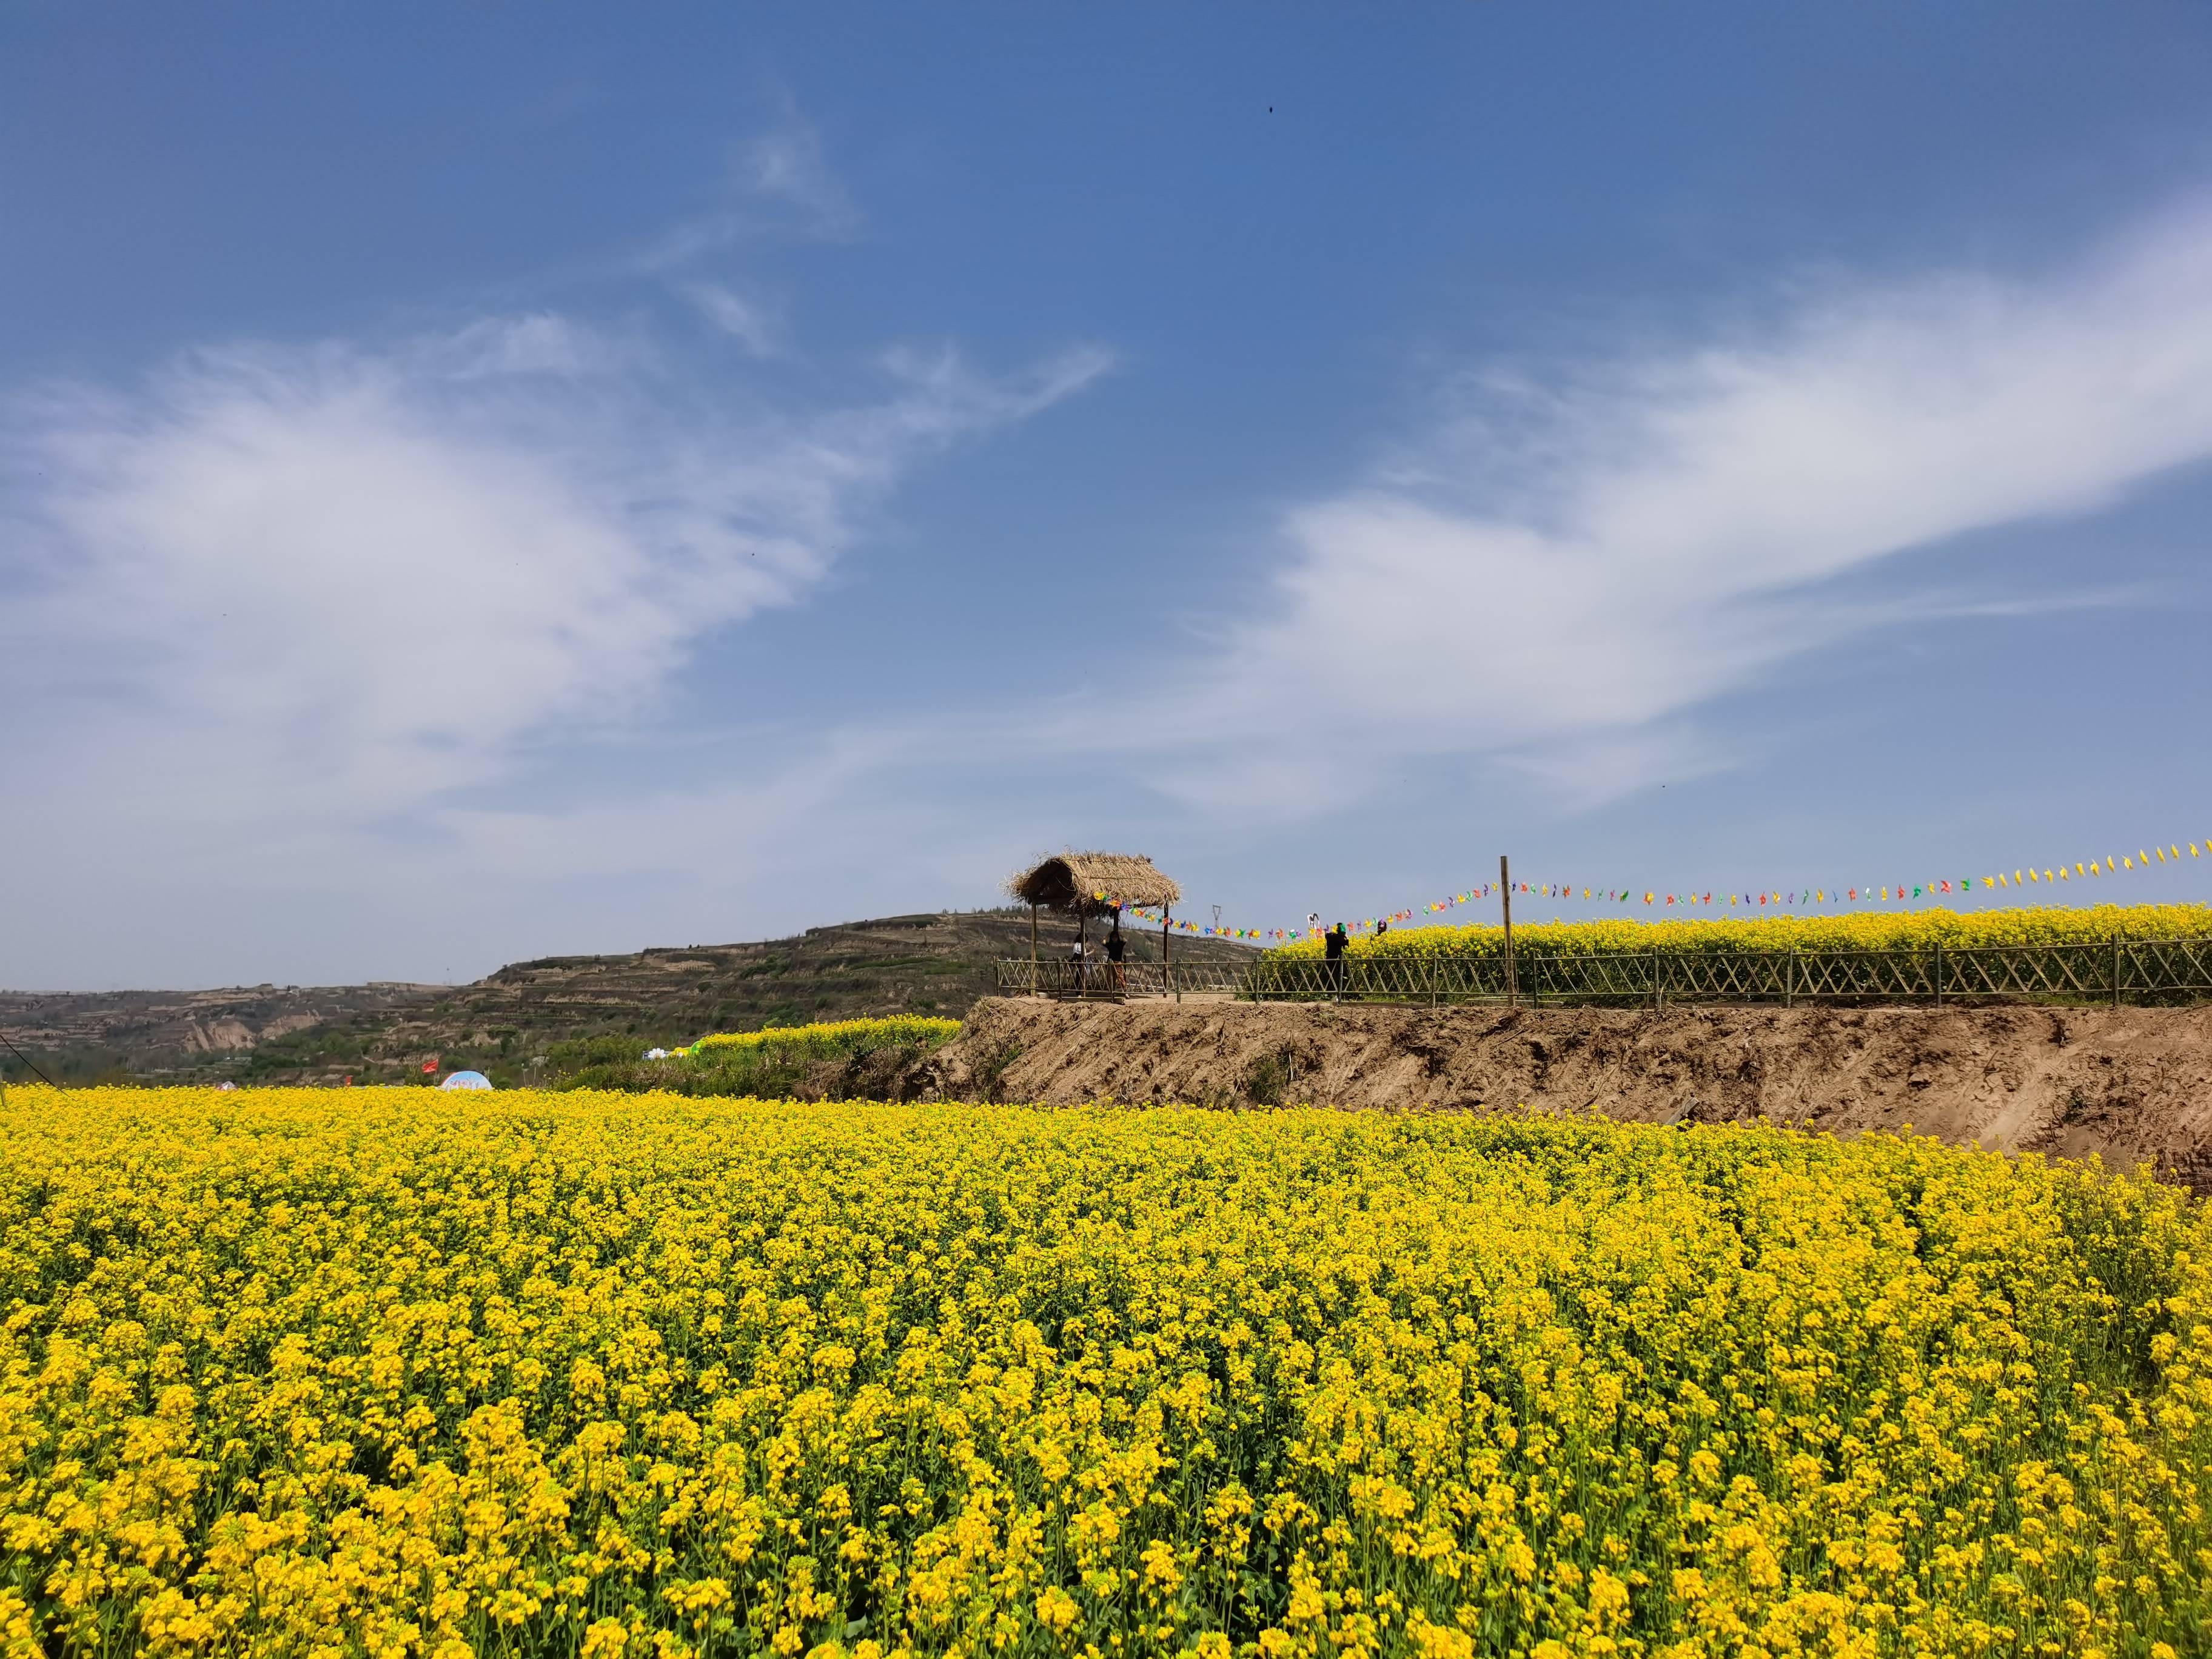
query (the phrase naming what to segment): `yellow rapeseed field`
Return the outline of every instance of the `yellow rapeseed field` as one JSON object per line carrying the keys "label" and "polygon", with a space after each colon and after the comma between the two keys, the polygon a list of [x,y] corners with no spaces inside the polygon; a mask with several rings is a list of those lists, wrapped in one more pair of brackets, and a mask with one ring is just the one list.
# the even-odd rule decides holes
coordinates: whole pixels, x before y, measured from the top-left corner
{"label": "yellow rapeseed field", "polygon": [[652,1095],[15,1089],[0,1114],[0,1641],[14,1655],[1088,1654],[1525,1656],[2039,1655],[2169,1658],[2212,1651],[2212,1227],[2200,1205],[2148,1182],[1904,1140],[1457,1115],[728,1103]]}
{"label": "yellow rapeseed field", "polygon": [[960,1021],[925,1016],[894,1015],[706,1036],[690,1045],[690,1053],[762,1051],[786,1051],[818,1058],[902,1042],[933,1045],[951,1040],[960,1030]]}
{"label": "yellow rapeseed field", "polygon": [[[1513,931],[1516,951],[1561,955],[1662,951],[1926,950],[1940,942],[1947,948],[2035,945],[2098,944],[2117,937],[2142,940],[2212,937],[2212,904],[2175,904],[2030,906],[1961,913],[1942,908],[1889,913],[1726,914],[1699,919],[1660,920],[1609,918],[1573,922],[1517,922]],[[1488,957],[1503,955],[1503,928],[1486,925],[1407,925],[1378,937],[1354,937],[1349,947],[1354,956]],[[1317,958],[1324,948],[1318,939],[1277,947],[1273,955]]]}

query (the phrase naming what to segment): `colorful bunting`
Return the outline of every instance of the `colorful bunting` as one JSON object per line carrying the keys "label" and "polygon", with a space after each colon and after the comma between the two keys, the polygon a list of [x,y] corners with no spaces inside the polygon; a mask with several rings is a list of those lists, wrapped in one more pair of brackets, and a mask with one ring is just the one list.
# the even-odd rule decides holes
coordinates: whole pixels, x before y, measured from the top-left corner
{"label": "colorful bunting", "polygon": [[[2140,849],[2133,858],[2111,857],[2038,870],[2031,867],[1978,878],[1937,878],[1909,885],[1903,882],[1837,889],[1815,886],[1789,890],[1722,893],[1718,901],[1731,906],[1817,906],[1840,903],[1898,902],[1929,897],[2068,881],[2151,868],[2154,852]],[[1255,928],[1212,926],[1164,918],[1157,908],[1125,906],[1132,916],[1186,935],[1267,943],[1292,943],[1320,935],[1310,927]],[[1361,934],[1500,896],[1498,884],[1492,881],[1413,907],[1401,908],[1346,923],[1349,931]],[[1712,891],[1675,893],[1653,889],[1641,891],[1645,906],[1711,906],[1717,902]],[[1515,882],[1514,895],[1574,899],[1577,884]],[[1625,904],[1634,902],[1638,890],[1579,885],[1580,898]],[[2178,863],[2184,855],[2181,843],[2154,850],[2158,863]],[[2193,859],[2212,854],[2212,839],[2187,843],[2187,856]],[[1094,893],[1097,902],[1112,903],[1104,893]]]}

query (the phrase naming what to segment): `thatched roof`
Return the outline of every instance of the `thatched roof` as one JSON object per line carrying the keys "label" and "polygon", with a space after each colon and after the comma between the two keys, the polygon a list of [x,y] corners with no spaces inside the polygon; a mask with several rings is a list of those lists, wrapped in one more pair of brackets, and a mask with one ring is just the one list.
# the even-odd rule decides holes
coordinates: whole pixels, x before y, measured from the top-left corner
{"label": "thatched roof", "polygon": [[1179,885],[1155,867],[1148,857],[1106,853],[1073,851],[1047,859],[1009,880],[1008,890],[1018,901],[1072,914],[1105,915],[1119,906],[1161,907],[1181,900]]}

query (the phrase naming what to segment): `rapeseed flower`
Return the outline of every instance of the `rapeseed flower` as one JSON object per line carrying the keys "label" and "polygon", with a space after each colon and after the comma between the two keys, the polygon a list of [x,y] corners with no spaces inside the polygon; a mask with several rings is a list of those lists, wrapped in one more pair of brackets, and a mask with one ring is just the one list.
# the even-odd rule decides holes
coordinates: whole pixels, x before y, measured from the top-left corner
{"label": "rapeseed flower", "polygon": [[1584,1656],[2169,1655],[2212,1651],[2212,1222],[2185,1194],[2096,1170],[1875,1136],[1848,1144],[1758,1127],[1674,1130],[1500,1116],[733,1103],[654,1095],[10,1088],[0,1127],[0,1641],[8,1654],[784,1655],[869,1659],[924,1654]]}

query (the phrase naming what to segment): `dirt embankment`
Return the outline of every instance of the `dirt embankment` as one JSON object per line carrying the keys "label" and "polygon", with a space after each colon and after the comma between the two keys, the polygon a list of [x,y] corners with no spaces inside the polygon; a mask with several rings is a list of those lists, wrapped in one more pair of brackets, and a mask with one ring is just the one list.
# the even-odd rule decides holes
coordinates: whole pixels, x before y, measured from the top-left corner
{"label": "dirt embankment", "polygon": [[1757,1121],[1845,1133],[1908,1126],[1954,1142],[2157,1167],[2212,1191],[2212,1009],[1686,1007],[1662,1010],[1404,1008],[1220,1003],[1085,1005],[991,998],[975,1005],[960,1038],[933,1062],[934,1091],[945,1096],[1071,1103],[1097,1098],[1223,1104],[1317,1103],[1356,1108],[1586,1110],[1644,1122]]}

